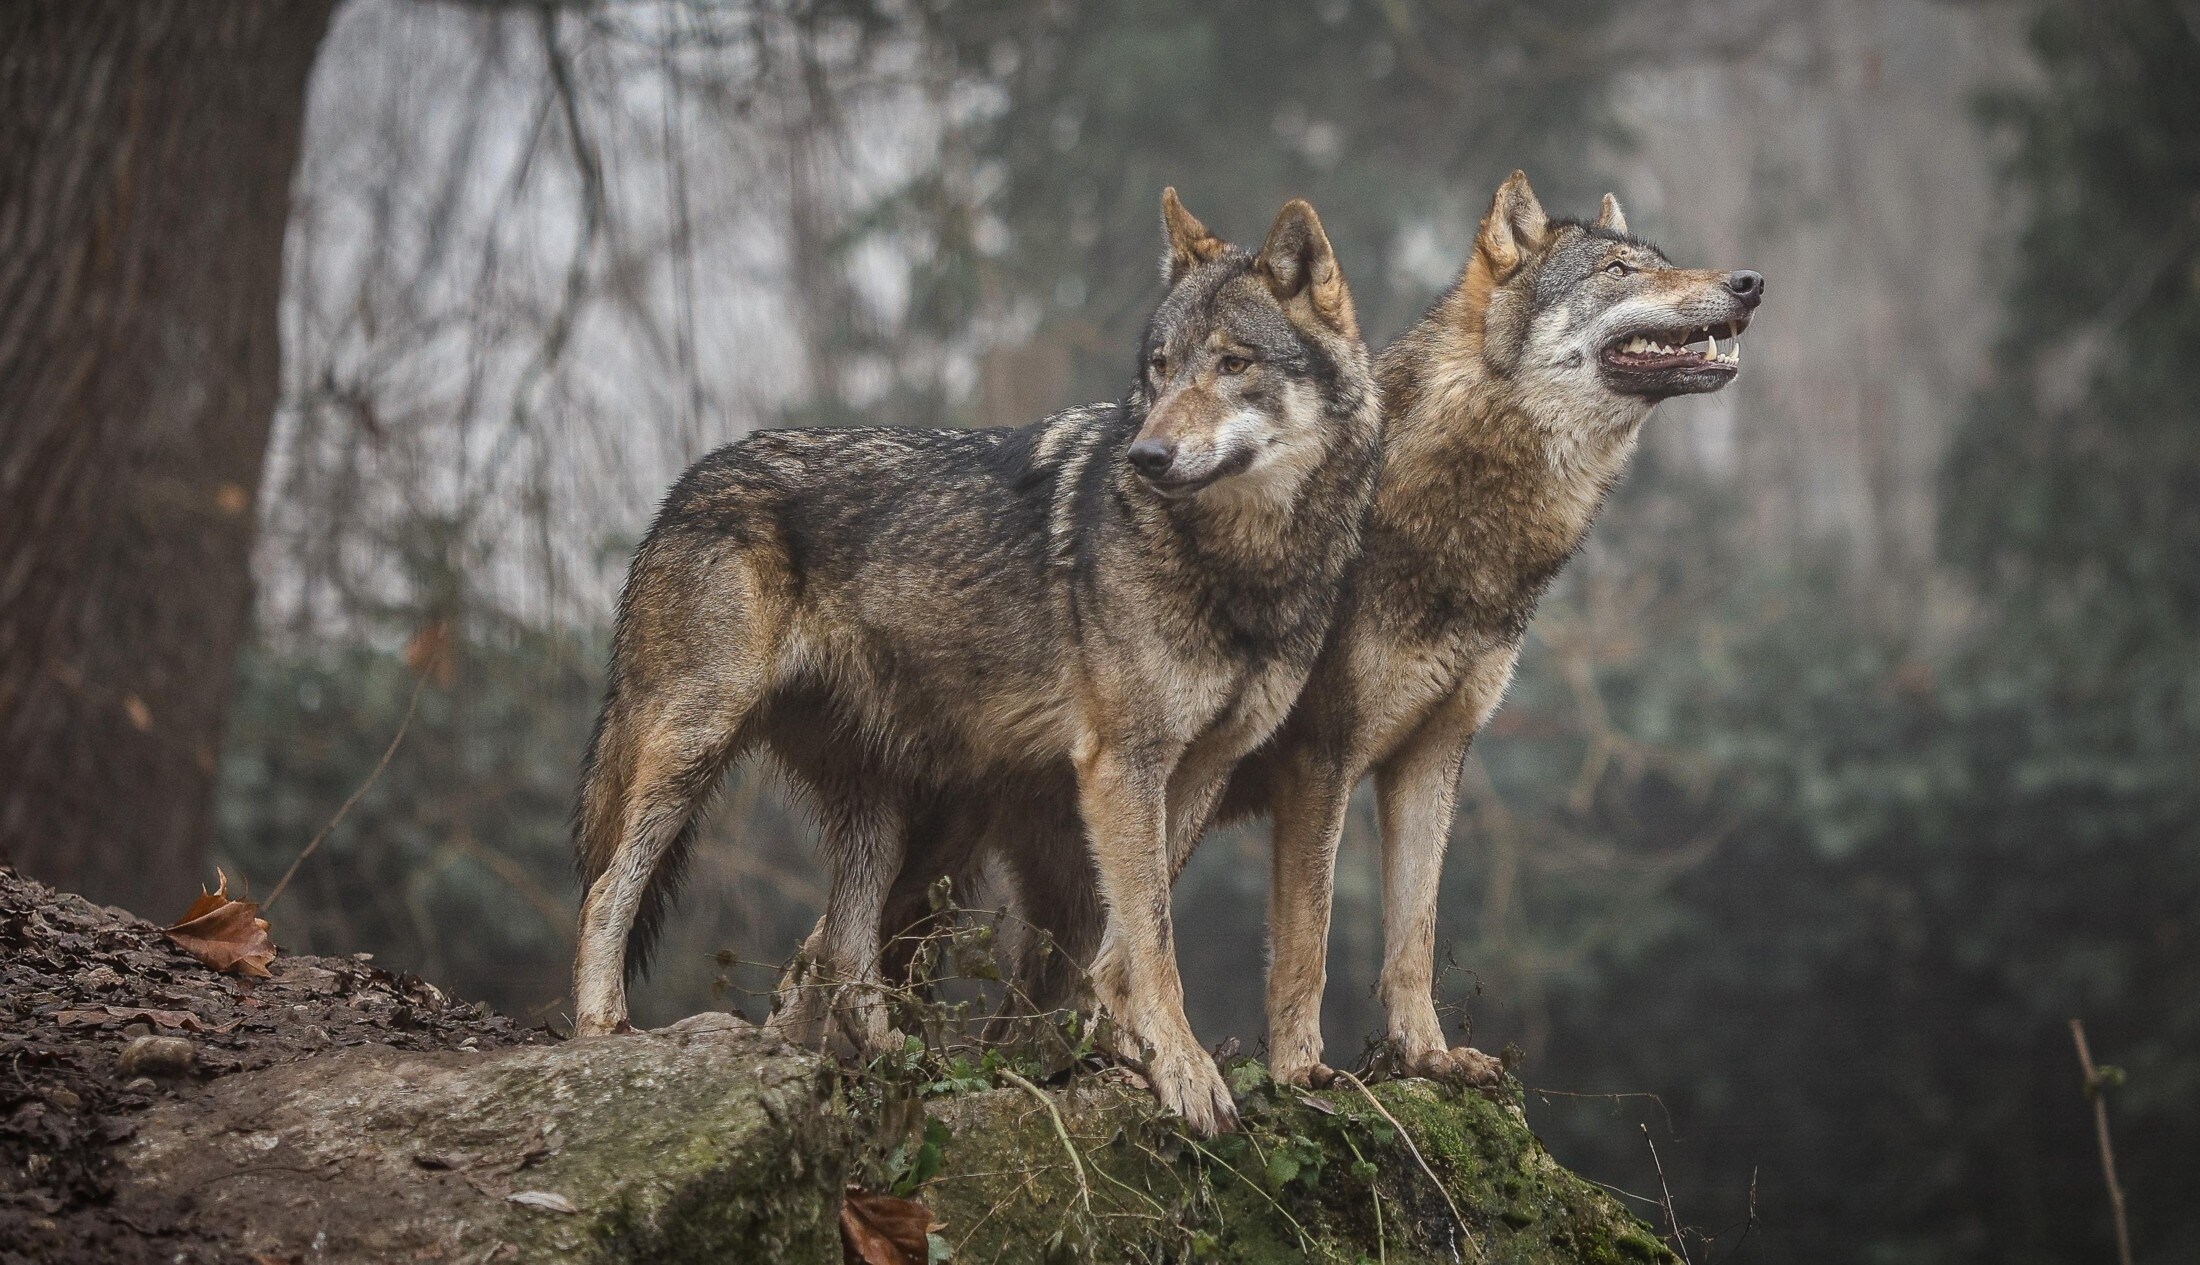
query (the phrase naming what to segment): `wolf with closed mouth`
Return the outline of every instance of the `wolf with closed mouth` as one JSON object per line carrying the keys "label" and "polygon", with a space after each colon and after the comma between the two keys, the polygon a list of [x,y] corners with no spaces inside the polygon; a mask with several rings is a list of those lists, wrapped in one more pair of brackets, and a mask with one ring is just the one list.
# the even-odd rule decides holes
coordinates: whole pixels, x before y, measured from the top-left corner
{"label": "wolf with closed mouth", "polygon": [[884,905],[913,830],[947,805],[984,803],[1010,853],[1021,819],[1034,837],[1071,838],[1071,859],[1105,904],[1091,908],[1111,971],[1099,999],[1140,1046],[1156,1095],[1203,1134],[1234,1122],[1230,1093],[1184,1017],[1169,906],[1170,861],[1205,822],[1234,764],[1282,722],[1320,651],[1372,492],[1381,434],[1375,382],[1344,277],[1314,209],[1288,203],[1258,251],[1235,249],[1208,232],[1169,191],[1163,197],[1168,292],[1144,329],[1137,376],[1120,403],[1069,410],[1028,427],[990,430],[816,430],[759,433],[700,460],[673,487],[635,558],[620,603],[604,704],[585,762],[574,828],[585,891],[575,972],[577,1032],[597,1035],[626,1027],[626,978],[643,963],[703,803],[733,760],[761,748],[817,810],[831,871],[827,908],[804,954],[804,978],[772,1022],[791,1039],[817,1040],[838,1023],[858,1046],[875,1046],[888,1032],[876,985]]}
{"label": "wolf with closed mouth", "polygon": [[[1381,835],[1385,954],[1379,985],[1397,1065],[1415,1074],[1483,1082],[1500,1074],[1495,1059],[1445,1042],[1432,997],[1437,888],[1467,748],[1506,692],[1532,615],[1545,589],[1582,543],[1658,400],[1721,389],[1739,372],[1739,338],[1764,295],[1757,272],[1676,268],[1656,246],[1632,234],[1613,196],[1591,222],[1551,220],[1519,171],[1499,188],[1458,282],[1376,361],[1386,424],[1384,462],[1361,553],[1339,605],[1338,623],[1290,716],[1271,741],[1237,766],[1216,818],[1271,817],[1269,1056],[1279,1082],[1326,1083],[1319,1024],[1336,857],[1350,795],[1363,776],[1375,775]],[[972,886],[999,870],[1024,919],[1043,931],[1012,952],[1025,992],[1049,1006],[1072,998],[1078,961],[1093,959],[1100,939],[1090,900],[1080,898],[1070,837],[999,848],[974,810],[958,818],[937,808],[939,827],[920,832],[886,913],[894,930],[918,917],[924,885],[941,872]],[[1114,965],[1101,953],[1093,971],[1102,987]]]}

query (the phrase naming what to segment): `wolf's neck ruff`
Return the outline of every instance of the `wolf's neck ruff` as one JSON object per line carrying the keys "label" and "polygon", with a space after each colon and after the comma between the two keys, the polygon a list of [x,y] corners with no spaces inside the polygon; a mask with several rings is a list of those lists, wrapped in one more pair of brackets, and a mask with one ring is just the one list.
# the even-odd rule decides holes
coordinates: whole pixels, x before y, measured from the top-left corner
{"label": "wolf's neck ruff", "polygon": [[1558,415],[1516,380],[1490,374],[1469,351],[1469,339],[1454,327],[1441,325],[1413,333],[1386,351],[1378,364],[1389,417],[1384,471],[1371,513],[1373,528],[1396,547],[1415,550],[1430,576],[1473,576],[1480,599],[1506,605],[1533,598],[1581,544],[1634,449],[1650,404],[1632,397],[1608,396],[1601,408]]}

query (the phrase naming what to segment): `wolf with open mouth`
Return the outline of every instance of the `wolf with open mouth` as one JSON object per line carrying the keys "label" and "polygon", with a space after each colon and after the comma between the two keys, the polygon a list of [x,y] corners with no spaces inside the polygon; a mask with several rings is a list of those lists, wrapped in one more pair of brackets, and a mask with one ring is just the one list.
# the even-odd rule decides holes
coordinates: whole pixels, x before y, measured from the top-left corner
{"label": "wolf with open mouth", "polygon": [[1351,793],[1363,776],[1375,776],[1382,844],[1385,956],[1378,985],[1396,1064],[1410,1073],[1479,1081],[1498,1076],[1497,1061],[1469,1048],[1450,1049],[1439,1026],[1432,991],[1438,884],[1466,751],[1509,687],[1527,627],[1547,586],[1581,545],[1660,399],[1721,389],[1739,373],[1740,340],[1764,294],[1764,278],[1753,270],[1679,269],[1653,244],[1632,234],[1615,197],[1589,222],[1550,219],[1519,171],[1496,194],[1458,283],[1377,360],[1386,421],[1385,466],[1346,609],[1294,712],[1273,742],[1238,768],[1222,816],[1265,813],[1274,819],[1268,1007],[1271,1066],[1279,1082],[1324,1082],[1320,1021],[1335,858]]}

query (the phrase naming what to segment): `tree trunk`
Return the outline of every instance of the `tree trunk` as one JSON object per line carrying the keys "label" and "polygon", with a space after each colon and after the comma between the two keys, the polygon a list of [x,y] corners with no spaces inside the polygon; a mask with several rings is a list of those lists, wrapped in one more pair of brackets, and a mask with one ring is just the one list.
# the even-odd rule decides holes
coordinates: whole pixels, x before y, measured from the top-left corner
{"label": "tree trunk", "polygon": [[248,627],[254,501],[279,384],[278,298],[290,186],[302,130],[307,76],[332,0],[10,0],[0,7],[0,856],[35,876],[157,917],[179,911],[195,892],[210,827],[216,764],[237,649]]}

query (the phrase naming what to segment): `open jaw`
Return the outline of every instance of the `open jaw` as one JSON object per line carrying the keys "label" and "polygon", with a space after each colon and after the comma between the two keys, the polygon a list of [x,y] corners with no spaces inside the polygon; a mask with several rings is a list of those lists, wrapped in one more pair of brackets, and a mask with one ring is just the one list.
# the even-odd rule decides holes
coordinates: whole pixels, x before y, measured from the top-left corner
{"label": "open jaw", "polygon": [[1624,379],[1663,386],[1675,392],[1713,390],[1737,374],[1740,360],[1739,339],[1749,322],[1745,317],[1708,326],[1638,329],[1622,335],[1605,345],[1600,357],[1604,365]]}

